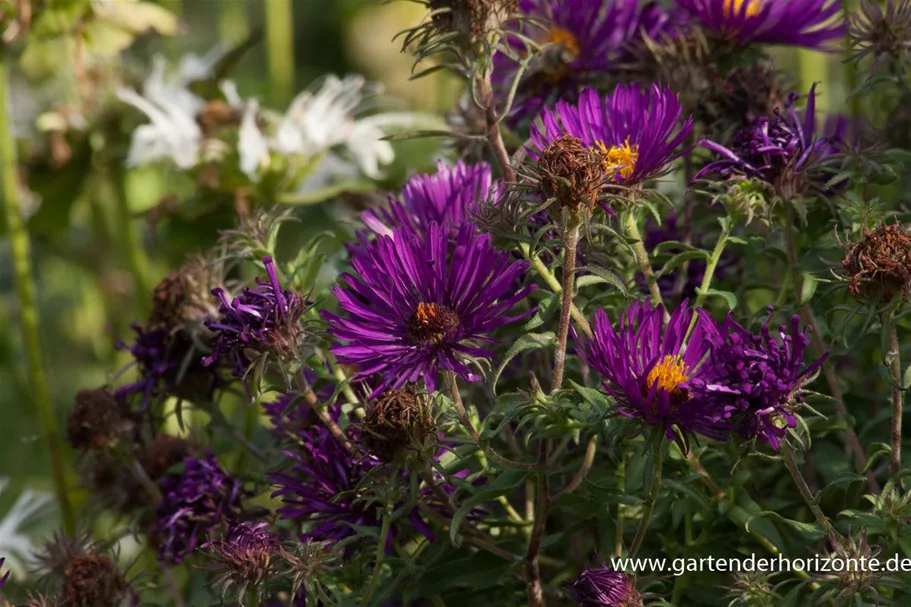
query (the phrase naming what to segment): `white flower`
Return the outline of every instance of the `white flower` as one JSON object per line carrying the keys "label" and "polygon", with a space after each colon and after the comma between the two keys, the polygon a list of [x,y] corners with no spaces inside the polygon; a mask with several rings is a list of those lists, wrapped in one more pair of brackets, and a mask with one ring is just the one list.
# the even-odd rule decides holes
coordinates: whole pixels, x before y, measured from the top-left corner
{"label": "white flower", "polygon": [[151,72],[144,82],[141,95],[129,89],[120,89],[117,94],[120,99],[142,111],[150,119],[150,123],[138,127],[133,135],[127,161],[127,166],[139,166],[162,160],[170,160],[180,169],[189,169],[196,165],[199,159],[202,136],[202,132],[196,120],[197,114],[206,103],[188,89],[190,83],[210,77],[217,63],[225,54],[224,47],[217,47],[204,56],[188,55],[182,59],[175,75],[167,78],[165,59],[159,55],[154,58]]}
{"label": "white flower", "polygon": [[259,171],[269,165],[269,152],[267,140],[257,125],[257,116],[259,109],[258,103],[254,98],[247,102],[240,126],[238,137],[238,149],[240,170],[247,175],[252,182],[259,182]]}
{"label": "white flower", "polygon": [[[12,571],[12,575],[22,580],[25,576],[26,564],[31,558],[36,549],[30,538],[21,532],[19,528],[31,518],[44,509],[51,503],[52,499],[50,495],[29,490],[25,490],[19,497],[7,514],[0,522],[0,554],[6,558],[5,565]],[[0,477],[0,494],[8,485],[10,480]]]}

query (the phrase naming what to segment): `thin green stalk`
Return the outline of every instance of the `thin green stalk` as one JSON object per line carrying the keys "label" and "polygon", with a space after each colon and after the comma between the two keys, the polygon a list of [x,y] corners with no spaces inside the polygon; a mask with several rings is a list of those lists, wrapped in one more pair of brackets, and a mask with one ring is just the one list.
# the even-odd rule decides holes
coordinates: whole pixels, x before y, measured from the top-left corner
{"label": "thin green stalk", "polygon": [[890,460],[890,470],[893,477],[901,472],[901,452],[903,401],[900,349],[894,315],[889,323],[889,343],[890,369],[893,382],[892,421],[891,439],[892,443],[892,450]]}
{"label": "thin green stalk", "polygon": [[23,222],[18,190],[18,163],[9,107],[7,60],[5,53],[0,45],[0,157],[2,161],[3,203],[5,218],[9,236],[20,312],[20,322],[23,344],[26,351],[30,393],[32,401],[37,410],[44,433],[51,462],[52,473],[56,496],[65,530],[70,534],[74,533],[75,521],[67,490],[63,462],[54,415],[44,373],[38,327],[39,319],[36,298],[36,288],[33,281],[30,252],[30,237]]}
{"label": "thin green stalk", "polygon": [[144,253],[134,231],[126,181],[126,171],[121,168],[116,168],[111,170],[115,196],[117,229],[119,233],[122,252],[134,280],[135,298],[143,312],[147,312],[151,302],[151,290],[147,281],[145,271],[146,266]]}
{"label": "thin green stalk", "polygon": [[[616,519],[617,522],[616,529],[614,551],[614,556],[618,557],[622,556],[623,547],[624,525],[624,520],[625,516],[624,505],[618,501]],[[622,493],[625,492],[626,463],[625,452],[621,450],[620,460],[618,463],[616,471],[616,477],[618,492]]]}
{"label": "thin green stalk", "polygon": [[385,555],[385,548],[390,528],[392,509],[392,504],[390,503],[385,507],[375,559],[376,561],[372,575],[361,603],[361,607],[367,607],[378,583],[381,572],[382,562]]}
{"label": "thin green stalk", "polygon": [[841,541],[841,536],[834,528],[826,516],[819,507],[816,499],[799,469],[796,459],[792,450],[786,442],[782,442],[781,452],[784,457],[785,464],[797,486],[799,491],[816,519],[823,529],[837,551],[840,551]]}
{"label": "thin green stalk", "polygon": [[[537,254],[532,255],[530,247],[527,243],[521,243],[521,247],[524,255],[532,264],[537,272],[544,280],[552,291],[557,295],[562,295],[563,291],[561,284],[547,266],[542,262]],[[592,331],[590,325],[585,317],[581,312],[574,304],[570,304],[570,313],[573,319],[581,330],[585,333],[587,337],[592,337]]]}
{"label": "thin green stalk", "polygon": [[290,99],[292,93],[295,70],[293,30],[293,12],[291,0],[266,0],[264,4],[265,8],[265,27],[270,91],[273,102],[285,102]]}
{"label": "thin green stalk", "polygon": [[653,469],[651,486],[648,498],[640,522],[629,551],[628,556],[633,558],[640,548],[643,541],[660,491],[662,479],[662,474],[663,436],[657,433],[653,439]]}
{"label": "thin green stalk", "polygon": [[632,241],[636,255],[637,261],[640,269],[647,280],[650,293],[653,305],[663,305],[663,300],[657,283],[657,279],[652,269],[644,242],[638,227],[638,218],[631,209],[626,216],[626,228],[627,234]]}

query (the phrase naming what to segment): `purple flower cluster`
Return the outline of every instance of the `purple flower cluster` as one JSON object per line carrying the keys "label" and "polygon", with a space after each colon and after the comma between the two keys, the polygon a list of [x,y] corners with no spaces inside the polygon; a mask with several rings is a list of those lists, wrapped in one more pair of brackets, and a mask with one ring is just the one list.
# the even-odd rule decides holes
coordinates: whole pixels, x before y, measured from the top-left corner
{"label": "purple flower cluster", "polygon": [[674,0],[678,6],[691,14],[712,35],[741,47],[753,44],[790,45],[817,49],[834,40],[845,37],[845,26],[841,17],[842,0]]}
{"label": "purple flower cluster", "polygon": [[294,290],[281,288],[272,258],[266,255],[262,260],[268,275],[267,279],[257,278],[257,286],[244,288],[241,294],[230,301],[224,289],[216,288],[212,292],[221,302],[218,319],[207,319],[205,324],[213,333],[213,352],[203,360],[206,365],[211,365],[223,358],[228,357],[235,375],[242,376],[252,363],[245,352],[249,349],[262,352],[273,352],[289,354],[292,358],[296,357],[302,334],[300,319],[306,303]]}
{"label": "purple flower cluster", "polygon": [[771,337],[767,321],[759,335],[753,335],[730,317],[719,325],[702,310],[695,312],[684,304],[672,313],[665,329],[663,325],[664,309],[639,301],[632,305],[615,329],[602,309],[595,313],[592,338],[577,337],[582,359],[603,377],[603,388],[616,400],[618,413],[662,428],[668,438],[674,438],[674,427],[685,433],[693,432],[722,441],[734,430],[747,439],[758,438],[777,450],[787,428],[795,425],[794,409],[800,401],[800,389],[806,378],[822,364],[824,357],[808,365],[804,361],[807,339],[796,317],[792,318],[789,331],[780,330],[780,341]]}
{"label": "purple flower cluster", "polygon": [[640,607],[642,603],[641,597],[636,588],[633,578],[624,573],[616,571],[602,565],[601,567],[585,570],[571,585],[571,592],[575,600],[583,607]]}
{"label": "purple flower cluster", "polygon": [[438,372],[449,371],[473,382],[480,378],[462,361],[464,357],[489,358],[494,353],[482,344],[495,342],[488,335],[497,328],[530,315],[531,309],[510,313],[511,309],[533,290],[534,286],[516,287],[526,269],[527,263],[514,261],[509,253],[494,249],[489,235],[480,235],[471,223],[462,224],[455,238],[450,238],[448,228],[432,222],[423,238],[407,227],[395,228],[391,236],[379,236],[361,252],[356,252],[351,262],[356,275],[343,275],[343,285],[333,289],[341,307],[342,315],[323,312],[331,333],[340,343],[331,348],[339,362],[358,367],[357,379],[364,380],[379,374],[382,380],[372,395],[422,379],[430,392],[436,388]]}
{"label": "purple flower cluster", "polygon": [[[642,3],[636,0],[523,0],[519,6],[520,18],[518,32],[545,47],[537,62],[520,81],[509,118],[514,123],[532,119],[543,109],[558,99],[575,100],[581,87],[600,76],[619,71],[634,58],[634,49],[642,46],[644,35],[653,39],[673,25],[674,19],[655,2]],[[515,58],[524,54],[525,44],[516,36],[508,36],[509,54],[501,52],[494,56],[494,82],[500,96],[506,96],[518,73],[519,65]]]}
{"label": "purple flower cluster", "polygon": [[536,124],[532,126],[530,155],[536,158],[555,141],[567,135],[580,139],[584,146],[596,148],[602,152],[604,169],[614,183],[629,186],[637,185],[662,173],[684,151],[679,149],[692,131],[692,117],[682,120],[682,109],[677,96],[667,87],[655,84],[648,87],[621,84],[611,93],[603,98],[593,89],[583,90],[577,106],[561,100],[553,110],[545,109],[542,114],[543,129]]}
{"label": "purple flower cluster", "polygon": [[165,477],[158,483],[163,497],[156,510],[156,518],[153,535],[156,539],[159,558],[163,561],[176,564],[196,549],[201,540],[205,539],[216,526],[236,518],[241,508],[241,487],[239,482],[228,475],[219,465],[214,454],[210,452],[203,458],[186,457],[184,461],[185,467],[182,473]]}

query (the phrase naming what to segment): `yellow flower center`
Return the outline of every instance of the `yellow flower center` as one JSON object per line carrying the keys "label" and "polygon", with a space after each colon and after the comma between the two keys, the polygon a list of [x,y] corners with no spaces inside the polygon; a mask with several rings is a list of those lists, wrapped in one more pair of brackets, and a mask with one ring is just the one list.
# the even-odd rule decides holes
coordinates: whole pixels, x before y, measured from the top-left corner
{"label": "yellow flower center", "polygon": [[649,390],[657,384],[658,388],[663,389],[669,393],[673,393],[678,387],[682,383],[686,382],[688,378],[687,374],[689,370],[678,356],[666,355],[663,360],[652,369],[648,376],[646,382]]}
{"label": "yellow flower center", "polygon": [[573,33],[566,29],[559,26],[552,26],[546,33],[543,41],[555,45],[560,46],[564,49],[574,58],[579,56],[581,49],[579,42]]}
{"label": "yellow flower center", "polygon": [[633,172],[639,156],[639,145],[630,145],[628,136],[626,141],[621,145],[608,148],[602,141],[597,143],[604,157],[603,163],[606,170],[618,173],[625,179],[629,178]]}
{"label": "yellow flower center", "polygon": [[[723,15],[727,18],[731,18],[743,14],[748,18],[757,16],[762,10],[762,0],[724,0],[722,7]],[[747,5],[744,11],[744,4]]]}

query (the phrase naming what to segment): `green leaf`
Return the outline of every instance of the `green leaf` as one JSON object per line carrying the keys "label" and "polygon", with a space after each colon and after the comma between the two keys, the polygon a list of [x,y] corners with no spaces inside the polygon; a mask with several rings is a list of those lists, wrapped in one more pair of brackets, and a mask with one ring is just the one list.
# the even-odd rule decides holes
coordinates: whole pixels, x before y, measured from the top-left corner
{"label": "green leaf", "polygon": [[495,392],[498,379],[507,365],[515,356],[524,351],[544,348],[549,347],[555,343],[556,337],[552,331],[539,334],[530,334],[522,335],[508,350],[501,364],[496,370],[491,382]]}
{"label": "green leaf", "polygon": [[911,385],[911,365],[909,365],[904,372],[901,387],[903,390],[907,390]]}
{"label": "green leaf", "polygon": [[[727,291],[722,291],[711,288],[704,292],[708,296],[715,296],[724,299],[731,311],[735,310],[737,305],[737,298],[734,293]],[[697,287],[696,291],[698,295],[703,293],[701,287]]]}
{"label": "green leaf", "polygon": [[175,15],[162,6],[149,2],[124,3],[116,2],[107,4],[108,8],[96,13],[98,20],[123,29],[136,34],[140,34],[152,30],[167,36],[177,35],[178,31],[178,20]]}
{"label": "green leaf", "polygon": [[354,180],[331,185],[314,190],[280,195],[278,201],[283,204],[298,206],[306,206],[320,203],[330,199],[335,198],[345,193],[361,193],[373,191],[376,187],[372,182],[361,180]]}
{"label": "green leaf", "polygon": [[594,284],[605,283],[614,286],[624,297],[628,299],[632,297],[631,293],[623,279],[613,272],[602,267],[593,265],[591,266],[585,266],[578,268],[578,271],[589,271],[594,276],[583,276],[577,279],[577,287],[588,286]]}
{"label": "green leaf", "polygon": [[536,329],[553,317],[560,308],[561,298],[555,294],[544,292],[545,296],[539,304],[535,313],[522,328],[523,331],[531,331]]}
{"label": "green leaf", "polygon": [[582,386],[572,380],[568,380],[573,387],[575,391],[579,393],[585,401],[594,407],[603,410],[608,410],[612,405],[605,395],[598,390]]}
{"label": "green leaf", "polygon": [[457,540],[458,531],[462,521],[473,509],[485,503],[507,494],[511,491],[524,484],[529,474],[527,471],[509,469],[504,471],[483,490],[466,499],[453,516],[450,529],[450,537],[453,545],[460,546],[461,542]]}
{"label": "green leaf", "polygon": [[681,253],[675,255],[667,261],[656,275],[656,277],[661,277],[667,275],[676,268],[691,260],[700,259],[708,260],[710,256],[707,252],[699,250],[694,250]]}
{"label": "green leaf", "polygon": [[774,511],[763,511],[751,517],[745,526],[746,530],[750,532],[750,525],[754,519],[769,517],[779,521],[789,526],[797,531],[806,539],[815,541],[820,539],[825,536],[825,532],[815,524],[801,522],[786,518]]}
{"label": "green leaf", "polygon": [[813,274],[808,272],[803,272],[803,281],[800,299],[800,303],[803,304],[809,302],[812,298],[816,291],[819,283]]}

